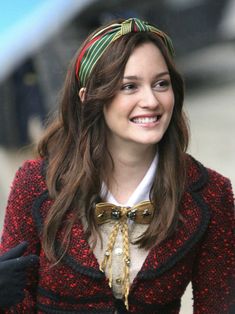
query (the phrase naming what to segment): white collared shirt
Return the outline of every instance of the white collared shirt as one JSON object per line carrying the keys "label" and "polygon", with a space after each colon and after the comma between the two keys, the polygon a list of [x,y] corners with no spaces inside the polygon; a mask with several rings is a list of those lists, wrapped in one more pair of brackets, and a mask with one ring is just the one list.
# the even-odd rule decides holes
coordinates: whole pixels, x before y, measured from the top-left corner
{"label": "white collared shirt", "polygon": [[[131,207],[142,201],[149,200],[150,196],[150,192],[157,169],[158,156],[157,153],[144,177],[139,184],[128,200],[124,205],[117,202],[104,183],[102,184],[101,195],[102,199],[106,194],[106,201],[114,204],[118,206],[129,206]],[[130,242],[130,284],[131,284],[142,266],[149,252],[149,251],[131,243],[133,241],[143,234],[143,233],[148,227],[148,225],[140,224],[136,224],[130,220],[129,221],[128,227]],[[112,258],[112,285],[114,296],[117,298],[122,298],[122,287],[120,284],[120,279],[122,278],[123,270],[123,260],[122,256],[123,248],[121,231],[119,231],[114,246]],[[105,251],[107,247],[109,236],[113,228],[114,223],[111,222],[103,224],[99,226],[103,243],[103,247],[99,239],[94,249],[94,253],[100,265],[104,257]],[[107,269],[105,273],[107,277],[109,277],[109,273]]]}

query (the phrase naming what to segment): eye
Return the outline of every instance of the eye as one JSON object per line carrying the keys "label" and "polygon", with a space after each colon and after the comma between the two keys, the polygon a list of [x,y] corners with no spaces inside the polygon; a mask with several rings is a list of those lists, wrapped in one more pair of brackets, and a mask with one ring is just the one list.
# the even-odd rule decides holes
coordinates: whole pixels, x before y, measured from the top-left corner
{"label": "eye", "polygon": [[163,91],[168,89],[168,88],[171,84],[170,80],[166,79],[161,79],[163,80],[160,80],[154,83],[153,88],[157,90],[161,90]]}
{"label": "eye", "polygon": [[137,89],[137,85],[134,83],[125,83],[127,84],[123,84],[121,87],[121,90],[123,91],[132,92],[130,91],[135,91]]}

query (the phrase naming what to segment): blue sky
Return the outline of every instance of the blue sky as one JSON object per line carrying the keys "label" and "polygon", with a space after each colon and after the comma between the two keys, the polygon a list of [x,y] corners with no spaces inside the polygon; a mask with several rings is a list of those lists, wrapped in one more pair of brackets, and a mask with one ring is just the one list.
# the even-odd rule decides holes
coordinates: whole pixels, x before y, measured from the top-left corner
{"label": "blue sky", "polygon": [[16,66],[22,62],[26,58],[34,53],[47,41],[53,36],[63,27],[76,15],[78,11],[83,9],[87,5],[96,0],[0,0],[0,43],[1,47],[0,52],[0,62],[1,66],[0,77],[0,82],[12,72]]}
{"label": "blue sky", "polygon": [[3,0],[1,1],[0,2],[0,30],[3,31],[8,28],[10,27],[17,22],[21,21],[19,20],[24,20],[31,12],[35,10],[45,2],[51,1],[49,0],[17,0],[11,1]]}

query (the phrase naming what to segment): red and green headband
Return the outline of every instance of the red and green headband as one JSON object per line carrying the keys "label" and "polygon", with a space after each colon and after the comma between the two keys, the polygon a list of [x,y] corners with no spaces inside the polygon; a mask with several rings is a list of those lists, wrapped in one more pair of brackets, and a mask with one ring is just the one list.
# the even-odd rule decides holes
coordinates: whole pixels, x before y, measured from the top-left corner
{"label": "red and green headband", "polygon": [[96,32],[92,37],[88,43],[84,46],[79,55],[76,64],[76,75],[82,86],[85,87],[88,79],[92,70],[99,59],[105,51],[110,44],[122,36],[131,32],[150,32],[154,33],[162,39],[167,49],[172,57],[174,54],[174,49],[170,37],[162,31],[150,24],[146,22],[136,18],[131,18],[126,20],[119,24],[119,23],[112,24]]}

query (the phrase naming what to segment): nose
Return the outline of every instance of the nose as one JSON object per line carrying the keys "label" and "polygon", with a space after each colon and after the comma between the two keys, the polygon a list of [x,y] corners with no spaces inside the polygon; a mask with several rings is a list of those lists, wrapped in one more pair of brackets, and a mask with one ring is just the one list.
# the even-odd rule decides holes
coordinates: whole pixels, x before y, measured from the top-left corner
{"label": "nose", "polygon": [[159,103],[156,94],[151,87],[147,87],[143,89],[142,94],[142,95],[140,103],[141,108],[154,109],[159,105]]}

